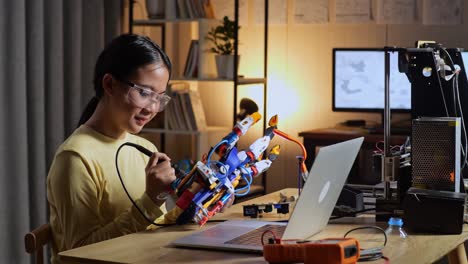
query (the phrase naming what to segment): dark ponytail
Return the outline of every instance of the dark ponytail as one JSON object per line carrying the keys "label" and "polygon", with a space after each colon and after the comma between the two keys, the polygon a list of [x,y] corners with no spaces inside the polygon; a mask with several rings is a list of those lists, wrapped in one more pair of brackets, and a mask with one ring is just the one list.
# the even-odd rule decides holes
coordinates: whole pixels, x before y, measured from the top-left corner
{"label": "dark ponytail", "polygon": [[85,108],[82,114],[81,115],[78,125],[79,126],[85,123],[92,115],[97,107],[99,100],[95,95],[88,103]]}
{"label": "dark ponytail", "polygon": [[104,93],[102,85],[102,80],[105,74],[109,73],[118,80],[125,80],[135,73],[138,68],[150,64],[162,64],[169,70],[169,76],[171,76],[172,66],[170,59],[164,51],[148,37],[134,34],[123,34],[111,41],[101,53],[98,58],[95,66],[93,83],[95,91],[95,95],[86,106],[80,118],[78,126],[82,125],[91,117]]}

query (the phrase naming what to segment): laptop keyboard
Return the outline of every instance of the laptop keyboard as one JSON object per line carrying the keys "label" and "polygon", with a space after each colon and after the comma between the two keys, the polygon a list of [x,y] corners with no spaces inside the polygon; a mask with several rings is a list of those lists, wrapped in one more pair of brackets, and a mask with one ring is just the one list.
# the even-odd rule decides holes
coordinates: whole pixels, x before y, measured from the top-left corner
{"label": "laptop keyboard", "polygon": [[[252,246],[262,246],[261,237],[264,232],[269,230],[273,232],[276,236],[277,238],[281,238],[285,230],[286,226],[284,225],[265,225],[261,227],[260,227],[233,239],[225,242],[225,244],[247,245]],[[269,238],[273,237],[271,233],[269,233],[264,235],[264,243],[268,243],[268,238]]]}

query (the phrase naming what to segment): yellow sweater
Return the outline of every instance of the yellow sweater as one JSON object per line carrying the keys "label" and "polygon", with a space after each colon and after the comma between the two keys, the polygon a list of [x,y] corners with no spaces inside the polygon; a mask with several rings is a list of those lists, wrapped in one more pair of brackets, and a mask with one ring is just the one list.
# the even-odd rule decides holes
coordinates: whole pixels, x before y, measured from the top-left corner
{"label": "yellow sweater", "polygon": [[[115,162],[115,157],[118,147],[125,142],[132,142],[143,146],[153,151],[157,151],[155,146],[147,140],[128,133],[124,139],[114,139],[106,136],[82,124],[60,147],[56,153],[47,178],[47,195],[50,208],[50,222],[53,234],[52,257],[52,263],[61,263],[57,257],[58,252],[143,230],[147,227],[148,223],[131,203],[125,193],[118,177]],[[121,149],[118,162],[120,173],[127,189],[134,200],[150,219],[155,219],[166,213],[163,206],[157,207],[145,193],[145,168],[149,158],[142,153],[132,147],[126,146]]]}

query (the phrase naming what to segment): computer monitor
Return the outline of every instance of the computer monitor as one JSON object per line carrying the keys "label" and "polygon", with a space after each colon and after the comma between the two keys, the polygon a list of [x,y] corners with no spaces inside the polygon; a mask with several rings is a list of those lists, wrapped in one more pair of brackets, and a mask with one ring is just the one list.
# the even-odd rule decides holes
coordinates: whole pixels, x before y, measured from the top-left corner
{"label": "computer monitor", "polygon": [[[384,108],[385,68],[385,53],[383,49],[369,49],[361,48],[357,49],[341,48],[334,48],[333,51],[333,111],[368,112],[383,112]],[[411,112],[411,85],[405,73],[400,73],[398,69],[398,52],[390,52],[390,104],[392,112]]]}
{"label": "computer monitor", "polygon": [[462,54],[462,59],[465,67],[464,68],[466,69],[468,65],[468,51],[464,51],[460,53]]}

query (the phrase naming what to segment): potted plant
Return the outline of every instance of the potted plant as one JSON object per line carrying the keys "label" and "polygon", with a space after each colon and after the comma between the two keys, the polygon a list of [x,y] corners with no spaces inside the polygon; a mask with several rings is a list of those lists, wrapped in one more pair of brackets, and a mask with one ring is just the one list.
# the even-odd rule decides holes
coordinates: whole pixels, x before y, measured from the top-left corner
{"label": "potted plant", "polygon": [[[234,69],[234,61],[235,37],[236,30],[240,29],[240,26],[236,26],[235,22],[231,20],[226,16],[222,19],[222,24],[216,27],[211,28],[206,38],[212,42],[213,46],[209,51],[215,53],[216,65],[217,69],[218,77],[223,78],[233,79]],[[239,54],[237,61],[239,64],[240,58]]]}

